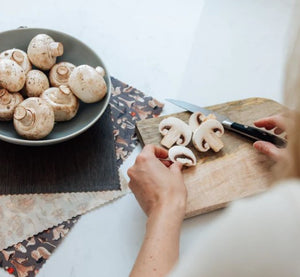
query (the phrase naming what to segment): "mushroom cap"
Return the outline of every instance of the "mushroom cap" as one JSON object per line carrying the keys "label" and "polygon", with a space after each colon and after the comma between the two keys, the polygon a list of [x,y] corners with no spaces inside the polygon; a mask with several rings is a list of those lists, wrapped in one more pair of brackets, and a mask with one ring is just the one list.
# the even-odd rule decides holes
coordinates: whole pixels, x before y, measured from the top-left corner
{"label": "mushroom cap", "polygon": [[189,121],[189,125],[194,132],[200,125],[202,123],[209,119],[216,119],[216,116],[212,114],[210,114],[207,116],[200,112],[195,112],[190,116]]}
{"label": "mushroom cap", "polygon": [[13,93],[9,93],[9,91],[5,89],[0,89],[0,121],[8,121],[13,119],[13,117],[14,111],[16,106],[23,101],[23,98],[21,94],[17,92]]}
{"label": "mushroom cap", "polygon": [[6,89],[11,92],[15,92],[20,91],[23,87],[25,83],[25,73],[21,66],[18,65],[15,61],[8,59],[1,59],[0,62],[0,86]]}
{"label": "mushroom cap", "polygon": [[106,95],[107,91],[107,86],[101,72],[100,73],[94,68],[90,66],[86,65],[80,65],[74,69],[70,76],[69,81],[69,86],[74,94],[82,101],[86,103],[93,103],[99,101]]}
{"label": "mushroom cap", "polygon": [[218,121],[214,119],[208,119],[199,126],[194,132],[192,140],[195,147],[195,148],[201,152],[205,152],[209,150],[210,148],[217,152],[221,149],[224,145],[220,139],[220,138],[224,133],[224,129],[221,123]]}
{"label": "mushroom cap", "polygon": [[19,49],[17,49],[13,48],[15,49],[10,49],[2,52],[0,55],[0,59],[10,59],[14,61],[24,69],[25,75],[32,69],[32,67],[27,55],[26,52],[23,51]]}
{"label": "mushroom cap", "polygon": [[63,46],[60,42],[55,42],[54,39],[49,36],[45,34],[39,34],[33,38],[29,43],[27,51],[29,59],[33,65],[43,70],[49,70],[56,62],[56,57],[64,55],[63,54]]}
{"label": "mushroom cap", "polygon": [[196,164],[196,158],[194,154],[189,148],[182,146],[174,146],[169,149],[169,159],[174,162],[178,162],[184,165],[189,167],[191,166],[195,166]]}
{"label": "mushroom cap", "polygon": [[27,96],[30,97],[39,97],[42,93],[44,91],[49,88],[49,82],[47,77],[46,74],[39,70],[30,70],[27,75],[24,89]]}
{"label": "mushroom cap", "polygon": [[185,146],[190,142],[192,135],[192,131],[188,125],[186,123],[179,119],[175,117],[169,117],[162,120],[159,125],[159,131],[164,137],[161,141],[162,145],[168,148],[175,144]]}
{"label": "mushroom cap", "polygon": [[37,140],[46,137],[52,130],[54,126],[54,113],[52,107],[44,100],[40,98],[36,97],[30,97],[25,100],[16,107],[14,113],[14,126],[18,134],[23,137],[27,139]]}
{"label": "mushroom cap", "polygon": [[48,102],[48,104],[50,104],[53,109],[55,117],[55,121],[66,121],[72,119],[76,114],[78,110],[79,106],[79,102],[77,98],[67,86],[60,86],[59,88],[55,87],[50,88],[46,90],[42,93],[41,98]]}
{"label": "mushroom cap", "polygon": [[61,62],[59,63],[54,65],[51,69],[49,75],[49,81],[50,79],[51,86],[58,87],[61,85],[68,85],[69,78],[71,74],[71,72],[75,69],[75,65],[71,63],[67,62]]}

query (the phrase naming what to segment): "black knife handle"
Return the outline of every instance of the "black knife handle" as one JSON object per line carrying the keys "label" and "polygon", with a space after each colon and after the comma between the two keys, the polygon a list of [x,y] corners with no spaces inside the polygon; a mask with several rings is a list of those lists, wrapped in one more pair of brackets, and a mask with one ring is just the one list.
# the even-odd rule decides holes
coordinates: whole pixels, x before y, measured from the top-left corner
{"label": "black knife handle", "polygon": [[231,130],[256,140],[268,141],[281,148],[286,146],[287,142],[286,140],[279,137],[263,130],[253,127],[233,122],[230,127]]}

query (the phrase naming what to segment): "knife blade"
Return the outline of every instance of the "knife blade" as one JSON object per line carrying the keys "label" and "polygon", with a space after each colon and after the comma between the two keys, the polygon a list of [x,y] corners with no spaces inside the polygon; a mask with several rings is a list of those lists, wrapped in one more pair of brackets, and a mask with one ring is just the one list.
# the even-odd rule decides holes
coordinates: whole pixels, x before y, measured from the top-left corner
{"label": "knife blade", "polygon": [[206,116],[212,113],[216,116],[217,120],[221,122],[225,129],[232,131],[252,139],[255,140],[259,140],[266,141],[270,142],[279,147],[285,147],[287,143],[285,139],[270,133],[258,128],[235,122],[226,116],[213,111],[184,101],[172,99],[165,99],[169,102],[186,110],[193,112],[201,112]]}

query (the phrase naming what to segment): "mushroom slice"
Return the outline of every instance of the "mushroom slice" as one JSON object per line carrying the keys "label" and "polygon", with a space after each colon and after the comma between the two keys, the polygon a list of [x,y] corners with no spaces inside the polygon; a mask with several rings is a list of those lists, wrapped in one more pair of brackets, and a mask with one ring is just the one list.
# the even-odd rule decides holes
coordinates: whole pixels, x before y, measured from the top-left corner
{"label": "mushroom slice", "polygon": [[25,83],[25,75],[24,71],[15,61],[8,59],[1,59],[0,62],[0,85],[1,87],[6,89],[11,92],[15,92],[20,91],[23,87]]}
{"label": "mushroom slice", "polygon": [[45,34],[39,34],[33,38],[29,43],[27,51],[29,59],[33,65],[43,70],[49,70],[56,62],[56,58],[63,55],[63,47],[62,43],[58,42],[56,42],[49,36]]}
{"label": "mushroom slice", "polygon": [[169,117],[167,118],[162,120],[159,125],[159,132],[164,136],[162,140],[161,141],[161,145],[162,145],[168,148],[175,144],[183,146],[186,146],[190,141],[192,136],[192,132],[190,128],[186,123],[179,119],[175,117]]}
{"label": "mushroom slice", "polygon": [[208,119],[199,126],[194,132],[193,136],[192,141],[196,149],[200,151],[201,152],[205,152],[209,150],[210,148],[214,150],[216,152],[220,151],[223,147],[224,145],[221,139],[220,138],[224,133],[224,129],[221,123],[218,121],[214,119]]}
{"label": "mushroom slice", "polygon": [[17,92],[13,93],[9,93],[6,89],[0,89],[0,121],[7,121],[12,120],[14,112],[16,106],[23,101],[23,98],[21,94]]}
{"label": "mushroom slice", "polygon": [[49,82],[47,76],[42,71],[38,70],[33,70],[29,71],[26,77],[26,80],[24,90],[27,96],[30,97],[39,97],[45,90],[49,88]]}
{"label": "mushroom slice", "polygon": [[59,63],[54,65],[51,69],[49,75],[50,82],[52,86],[57,87],[58,87],[61,85],[68,85],[69,78],[71,73],[75,68],[75,65],[71,64],[73,63],[65,62],[61,62]]}
{"label": "mushroom slice", "polygon": [[195,112],[190,116],[189,121],[189,125],[194,132],[198,127],[199,127],[202,122],[204,122],[209,119],[216,119],[216,116],[212,114],[210,114],[207,116],[200,112]]}
{"label": "mushroom slice", "polygon": [[189,167],[191,166],[195,166],[196,164],[196,158],[194,154],[189,148],[182,146],[174,146],[169,149],[169,159],[174,162],[176,161],[183,164],[184,165]]}
{"label": "mushroom slice", "polygon": [[71,91],[67,86],[60,86],[59,88],[53,87],[46,90],[42,93],[41,98],[48,102],[51,106],[53,109],[55,116],[55,121],[66,121],[72,119],[76,114],[78,110],[79,106],[79,102],[77,98]]}
{"label": "mushroom slice", "polygon": [[25,52],[19,49],[10,49],[5,51],[0,54],[0,59],[9,59],[14,61],[23,68],[23,69],[26,75],[32,68],[32,67],[27,55]]}
{"label": "mushroom slice", "polygon": [[93,103],[99,101],[106,95],[107,91],[107,87],[105,81],[103,77],[104,71],[101,67],[94,68],[90,66],[86,65],[80,65],[74,69],[70,76],[69,81],[69,86],[74,94],[81,100],[86,103]]}
{"label": "mushroom slice", "polygon": [[25,100],[16,107],[14,113],[14,126],[18,134],[23,137],[27,139],[37,140],[46,137],[52,130],[54,126],[54,113],[52,107],[44,100],[40,98],[36,97],[30,97]]}

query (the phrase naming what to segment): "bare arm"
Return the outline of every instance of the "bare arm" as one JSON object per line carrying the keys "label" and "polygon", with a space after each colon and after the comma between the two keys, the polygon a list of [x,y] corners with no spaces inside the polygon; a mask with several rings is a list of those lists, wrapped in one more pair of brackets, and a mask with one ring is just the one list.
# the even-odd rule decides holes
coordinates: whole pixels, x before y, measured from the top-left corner
{"label": "bare arm", "polygon": [[152,146],[146,146],[142,152],[138,157],[133,167],[129,169],[128,174],[131,179],[129,185],[138,201],[148,217],[146,232],[143,243],[131,273],[130,277],[144,276],[142,277],[159,276],[165,276],[173,267],[178,259],[179,251],[179,241],[181,224],[184,216],[186,203],[186,192],[181,171],[181,167],[178,163],[170,165],[164,161],[164,165],[159,159],[163,159],[167,157],[168,153],[166,150]]}

